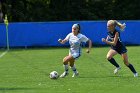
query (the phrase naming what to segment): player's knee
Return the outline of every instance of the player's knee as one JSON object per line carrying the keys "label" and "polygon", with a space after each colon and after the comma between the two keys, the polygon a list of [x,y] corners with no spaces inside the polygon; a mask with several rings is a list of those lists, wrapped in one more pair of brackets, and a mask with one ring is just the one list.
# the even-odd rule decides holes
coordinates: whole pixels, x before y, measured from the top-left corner
{"label": "player's knee", "polygon": [[128,60],[124,59],[123,60],[124,63],[127,67],[129,64]]}
{"label": "player's knee", "polygon": [[67,64],[68,63],[66,57],[63,59],[63,64]]}
{"label": "player's knee", "polygon": [[63,62],[63,65],[68,65],[68,62]]}
{"label": "player's knee", "polygon": [[74,65],[74,63],[70,63],[70,67],[73,67]]}
{"label": "player's knee", "polygon": [[69,63],[68,62],[71,60],[67,57],[66,56],[63,60],[63,64],[65,65]]}
{"label": "player's knee", "polygon": [[125,62],[124,60],[124,63],[127,67],[129,64],[129,62]]}
{"label": "player's knee", "polygon": [[69,63],[67,61],[63,61],[63,64],[66,65]]}
{"label": "player's knee", "polygon": [[107,55],[106,57],[108,61],[109,60],[113,57]]}
{"label": "player's knee", "polygon": [[66,61],[64,57],[63,62],[64,63]]}

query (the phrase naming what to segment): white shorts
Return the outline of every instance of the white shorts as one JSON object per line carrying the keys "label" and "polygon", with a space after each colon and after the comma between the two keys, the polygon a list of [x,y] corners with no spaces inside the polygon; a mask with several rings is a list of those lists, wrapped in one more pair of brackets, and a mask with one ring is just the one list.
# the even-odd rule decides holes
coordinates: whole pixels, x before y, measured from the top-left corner
{"label": "white shorts", "polygon": [[69,50],[69,55],[73,55],[71,56],[75,59],[77,59],[82,55],[79,53],[71,53]]}

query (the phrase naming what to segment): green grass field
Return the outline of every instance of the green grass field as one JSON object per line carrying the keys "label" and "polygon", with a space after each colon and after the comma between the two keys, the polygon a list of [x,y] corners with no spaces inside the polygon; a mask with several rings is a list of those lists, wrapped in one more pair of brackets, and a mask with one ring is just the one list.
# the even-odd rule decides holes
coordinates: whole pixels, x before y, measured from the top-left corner
{"label": "green grass field", "polygon": [[[86,54],[85,52],[85,48],[83,49],[83,53],[81,57],[76,61],[76,66],[79,72],[79,77],[73,78],[71,77],[73,72],[70,68],[69,72],[70,71],[69,75],[65,78],[58,78],[57,80],[53,80],[49,78],[49,73],[54,70],[56,70],[60,75],[63,71],[62,60],[64,56],[68,55],[68,48],[58,48],[26,49],[11,49],[7,54],[0,58],[0,93],[139,93],[140,91],[140,78],[134,78],[132,72],[124,65],[120,56],[121,55],[116,55],[115,57],[116,61],[120,64],[121,68],[121,69],[118,75],[114,75],[113,72],[114,68],[106,59],[106,53],[108,52],[109,48],[110,47],[95,47],[97,48],[93,48],[90,54]],[[140,46],[130,46],[132,47],[127,47],[128,51],[129,61],[133,64],[137,71],[138,72],[140,72]],[[1,50],[0,49],[0,54],[5,51]]]}

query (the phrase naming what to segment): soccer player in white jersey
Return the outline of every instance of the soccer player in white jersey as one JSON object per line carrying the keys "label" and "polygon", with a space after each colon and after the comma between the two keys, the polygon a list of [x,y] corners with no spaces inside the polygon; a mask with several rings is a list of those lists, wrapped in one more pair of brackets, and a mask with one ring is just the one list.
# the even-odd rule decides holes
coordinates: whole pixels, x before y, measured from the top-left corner
{"label": "soccer player in white jersey", "polygon": [[[63,74],[60,75],[61,78],[63,78],[69,74],[68,70],[69,66],[70,65],[70,66],[74,73],[73,73],[72,77],[78,76],[79,74],[75,66],[75,63],[74,63],[76,59],[80,57],[81,53],[81,43],[83,42],[87,43],[85,42],[88,42],[88,46],[89,45],[87,50],[85,51],[88,53],[90,52],[92,45],[92,41],[84,35],[80,33],[80,25],[78,24],[74,24],[72,27],[72,32],[68,34],[64,40],[59,39],[58,41],[62,44],[66,43],[68,40],[70,45],[69,55],[65,56],[67,57],[64,57],[63,61],[64,69],[65,70]],[[69,65],[68,64],[69,62]]]}

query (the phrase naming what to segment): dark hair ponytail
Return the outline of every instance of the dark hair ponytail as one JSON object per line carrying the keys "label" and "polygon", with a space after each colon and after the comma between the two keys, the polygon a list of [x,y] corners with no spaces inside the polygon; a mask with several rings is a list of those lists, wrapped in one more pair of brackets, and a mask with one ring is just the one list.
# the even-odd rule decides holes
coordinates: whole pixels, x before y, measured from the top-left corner
{"label": "dark hair ponytail", "polygon": [[78,33],[80,33],[81,28],[79,23],[77,23],[78,27],[79,28]]}

